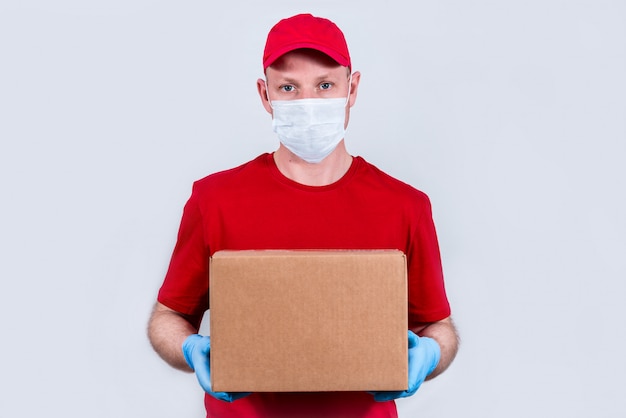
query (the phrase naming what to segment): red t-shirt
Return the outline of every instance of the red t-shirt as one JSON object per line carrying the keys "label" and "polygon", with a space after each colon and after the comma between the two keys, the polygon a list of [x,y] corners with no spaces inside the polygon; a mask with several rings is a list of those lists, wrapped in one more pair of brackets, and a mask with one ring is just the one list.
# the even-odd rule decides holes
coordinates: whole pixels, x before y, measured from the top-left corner
{"label": "red t-shirt", "polygon": [[[236,168],[211,175],[194,183],[192,194],[185,206],[177,241],[166,277],[158,295],[159,302],[177,311],[200,319],[208,308],[209,258],[217,250],[276,249],[397,249],[406,253],[408,273],[408,317],[410,328],[419,323],[438,321],[451,315],[445,291],[439,249],[428,197],[423,193],[387,175],[360,157],[355,157],[347,173],[335,183],[318,187],[302,185],[283,176],[277,168],[271,154],[264,154]],[[323,392],[319,393],[256,393],[229,404],[206,395],[205,403],[209,417],[393,417],[397,416],[394,401],[378,403],[368,393],[348,392]]]}

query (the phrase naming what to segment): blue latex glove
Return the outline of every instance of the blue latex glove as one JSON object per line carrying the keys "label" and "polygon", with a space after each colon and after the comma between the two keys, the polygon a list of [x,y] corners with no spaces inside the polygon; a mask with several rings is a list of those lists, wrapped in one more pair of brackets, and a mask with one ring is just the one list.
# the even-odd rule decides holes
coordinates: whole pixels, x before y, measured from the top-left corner
{"label": "blue latex glove", "polygon": [[388,391],[370,392],[374,397],[375,400],[380,402],[385,401],[412,396],[418,389],[426,378],[436,367],[439,362],[441,353],[439,345],[434,339],[427,337],[419,337],[409,329],[408,334],[408,389],[405,391]]}
{"label": "blue latex glove", "polygon": [[210,369],[210,337],[196,334],[191,334],[183,343],[182,350],[187,363],[194,372],[201,386],[207,393],[215,398],[223,401],[230,402],[244,397],[250,394],[246,392],[214,392],[211,390]]}

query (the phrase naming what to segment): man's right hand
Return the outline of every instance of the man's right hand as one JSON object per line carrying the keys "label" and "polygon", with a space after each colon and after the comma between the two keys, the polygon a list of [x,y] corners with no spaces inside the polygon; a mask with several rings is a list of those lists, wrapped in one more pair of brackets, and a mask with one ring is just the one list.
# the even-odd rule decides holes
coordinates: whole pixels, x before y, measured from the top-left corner
{"label": "man's right hand", "polygon": [[213,392],[211,387],[210,370],[210,337],[197,334],[193,334],[185,339],[182,346],[182,350],[186,361],[189,366],[195,373],[199,383],[206,393],[222,401],[231,402],[249,395],[249,392]]}

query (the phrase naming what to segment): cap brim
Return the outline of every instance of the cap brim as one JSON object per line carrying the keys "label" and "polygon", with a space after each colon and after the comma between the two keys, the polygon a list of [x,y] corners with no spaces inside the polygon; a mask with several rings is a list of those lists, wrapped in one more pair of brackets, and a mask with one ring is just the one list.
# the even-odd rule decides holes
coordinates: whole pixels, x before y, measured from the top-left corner
{"label": "cap brim", "polygon": [[283,47],[276,50],[264,60],[263,64],[265,69],[273,64],[280,57],[289,52],[299,49],[313,49],[321,52],[327,55],[340,65],[346,67],[350,67],[350,62],[345,56],[330,48],[318,44],[307,42],[299,42],[283,46]]}

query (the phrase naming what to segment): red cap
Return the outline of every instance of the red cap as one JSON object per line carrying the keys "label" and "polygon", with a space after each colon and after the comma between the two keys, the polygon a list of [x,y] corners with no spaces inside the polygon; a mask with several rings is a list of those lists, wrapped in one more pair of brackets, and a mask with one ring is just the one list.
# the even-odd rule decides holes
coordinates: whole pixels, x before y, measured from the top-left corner
{"label": "red cap", "polygon": [[263,66],[264,70],[284,54],[297,49],[306,48],[314,49],[324,53],[329,56],[342,66],[351,67],[351,62],[346,41],[342,32],[334,23],[327,19],[313,16],[309,14],[301,14],[281,20],[269,31],[263,57]]}

